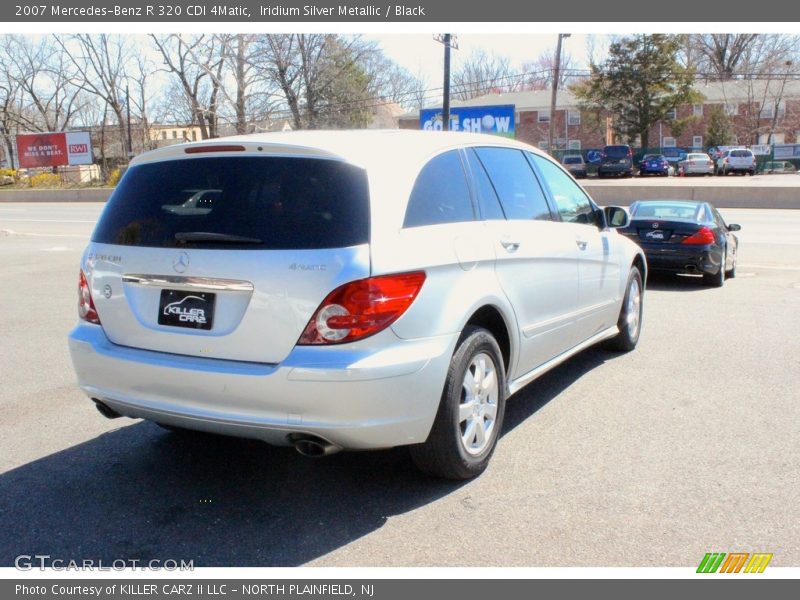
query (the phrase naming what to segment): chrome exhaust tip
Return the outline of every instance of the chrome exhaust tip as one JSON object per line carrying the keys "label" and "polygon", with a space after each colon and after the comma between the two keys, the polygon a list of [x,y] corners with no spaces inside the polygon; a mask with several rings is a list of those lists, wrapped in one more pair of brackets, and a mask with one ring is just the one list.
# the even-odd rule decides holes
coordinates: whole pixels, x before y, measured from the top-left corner
{"label": "chrome exhaust tip", "polygon": [[318,458],[334,454],[342,450],[340,446],[314,436],[291,436],[290,440],[293,446],[298,453],[306,457],[313,458]]}
{"label": "chrome exhaust tip", "polygon": [[103,416],[109,419],[115,419],[123,416],[112,409],[103,402],[95,398],[92,398],[96,408]]}

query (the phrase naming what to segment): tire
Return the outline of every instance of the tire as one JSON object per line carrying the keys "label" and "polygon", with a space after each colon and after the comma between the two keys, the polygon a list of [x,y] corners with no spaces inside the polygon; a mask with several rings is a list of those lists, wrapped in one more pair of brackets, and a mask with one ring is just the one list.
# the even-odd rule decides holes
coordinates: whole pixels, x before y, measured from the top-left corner
{"label": "tire", "polygon": [[626,352],[633,350],[636,346],[640,337],[643,307],[643,299],[644,289],[641,271],[637,266],[632,266],[626,285],[626,290],[617,324],[619,332],[616,336],[610,339],[606,346],[611,349]]}
{"label": "tire", "polygon": [[455,480],[463,480],[475,477],[485,470],[494,451],[502,427],[507,391],[504,364],[499,346],[490,332],[483,328],[467,327],[463,332],[451,361],[440,403],[430,434],[424,443],[409,447],[411,457],[418,468],[428,475]]}
{"label": "tire", "polygon": [[733,260],[731,267],[731,269],[725,271],[725,275],[726,279],[732,279],[736,277],[737,257],[738,256],[734,255]]}
{"label": "tire", "polygon": [[711,287],[721,287],[724,285],[725,277],[726,253],[723,256],[718,272],[713,274],[703,273],[703,280],[705,285]]}

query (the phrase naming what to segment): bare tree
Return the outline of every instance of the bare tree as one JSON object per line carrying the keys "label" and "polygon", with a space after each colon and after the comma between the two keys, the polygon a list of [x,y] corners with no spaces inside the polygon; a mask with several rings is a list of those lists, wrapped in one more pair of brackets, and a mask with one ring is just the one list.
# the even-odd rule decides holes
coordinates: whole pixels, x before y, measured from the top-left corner
{"label": "bare tree", "polygon": [[129,36],[102,34],[76,34],[68,37],[54,36],[56,42],[75,70],[75,77],[81,84],[85,90],[103,100],[115,117],[121,145],[129,151],[126,142],[126,117],[125,108],[126,102],[125,87],[127,79],[127,70],[134,55],[133,38]]}
{"label": "bare tree", "polygon": [[50,38],[44,37],[38,39],[12,35],[2,38],[2,49],[5,56],[4,67],[7,78],[13,79],[20,94],[20,110],[17,115],[18,124],[23,129],[33,131],[61,131],[68,127],[73,117],[82,107],[80,100],[81,84],[71,80],[70,66],[64,54],[55,46]]}
{"label": "bare tree", "polygon": [[277,98],[290,114],[295,129],[314,128],[325,126],[363,127],[369,105],[375,101],[369,98],[370,77],[364,67],[367,58],[375,49],[375,45],[364,41],[358,36],[349,37],[332,34],[267,34],[258,40],[256,67],[264,78],[275,82]]}
{"label": "bare tree", "polygon": [[785,61],[796,58],[800,44],[800,37],[794,35],[774,34],[746,34],[694,34],[686,36],[684,59],[688,67],[694,67],[697,72],[712,80],[728,80],[737,77],[767,77],[782,65]]}
{"label": "bare tree", "polygon": [[167,71],[172,74],[177,81],[185,102],[188,106],[192,122],[199,125],[202,139],[217,137],[219,120],[218,112],[220,89],[222,85],[222,75],[225,62],[220,41],[216,36],[186,36],[175,34],[160,36],[150,35],[161,55]]}
{"label": "bare tree", "polygon": [[[553,77],[555,69],[555,50],[551,49],[544,52],[534,61],[530,61],[523,64],[522,87],[533,90],[545,90],[552,89]],[[570,53],[562,53],[559,75],[559,87],[563,89],[572,84],[576,83],[585,76],[578,68],[577,60]]]}
{"label": "bare tree", "polygon": [[451,91],[453,98],[461,100],[466,100],[495,91],[506,92],[513,91],[519,87],[519,73],[512,68],[508,57],[491,54],[487,54],[484,50],[480,49],[472,52],[453,73]]}

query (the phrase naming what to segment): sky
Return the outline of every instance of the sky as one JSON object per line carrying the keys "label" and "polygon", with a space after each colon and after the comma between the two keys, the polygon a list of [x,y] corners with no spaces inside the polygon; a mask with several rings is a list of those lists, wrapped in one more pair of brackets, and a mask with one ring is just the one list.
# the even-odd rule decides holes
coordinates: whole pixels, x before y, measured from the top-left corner
{"label": "sky", "polygon": [[[489,53],[508,57],[513,67],[520,69],[524,62],[536,60],[543,52],[555,49],[557,41],[557,32],[552,34],[532,33],[509,34],[505,33],[487,34],[473,33],[457,34],[459,49],[451,53],[451,69],[456,70],[461,62],[469,57],[473,51],[480,48]],[[407,33],[380,33],[361,36],[379,43],[387,56],[403,66],[415,76],[421,75],[426,79],[429,89],[442,86],[443,70],[443,45],[433,39],[433,34]],[[585,34],[573,34],[563,41],[562,55],[570,54],[580,67],[588,67],[587,40],[592,36]],[[604,36],[594,36],[599,44]]]}

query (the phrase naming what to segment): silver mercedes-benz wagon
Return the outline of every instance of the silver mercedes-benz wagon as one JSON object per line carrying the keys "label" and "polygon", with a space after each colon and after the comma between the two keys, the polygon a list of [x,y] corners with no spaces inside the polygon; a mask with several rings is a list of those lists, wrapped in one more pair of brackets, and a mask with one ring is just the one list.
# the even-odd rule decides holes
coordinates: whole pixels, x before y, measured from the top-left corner
{"label": "silver mercedes-benz wagon", "polygon": [[501,432],[506,399],[542,373],[601,340],[621,350],[633,350],[640,335],[646,262],[639,247],[615,231],[629,222],[626,210],[614,206],[600,209],[561,166],[535,148],[498,137],[456,133],[395,131],[322,132],[317,131],[237,137],[173,146],[144,154],[133,161],[104,209],[79,267],[79,321],[68,340],[80,386],[104,416],[146,418],[171,429],[188,429],[259,439],[318,456],[344,449],[373,449],[409,445],[414,462],[426,473],[455,479],[473,477],[485,469]]}

